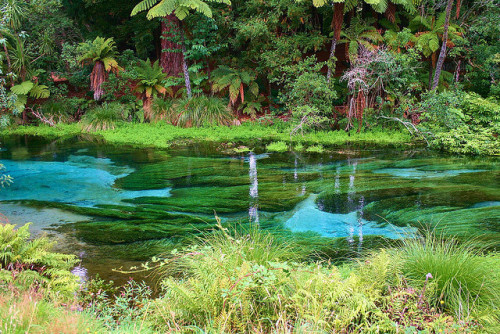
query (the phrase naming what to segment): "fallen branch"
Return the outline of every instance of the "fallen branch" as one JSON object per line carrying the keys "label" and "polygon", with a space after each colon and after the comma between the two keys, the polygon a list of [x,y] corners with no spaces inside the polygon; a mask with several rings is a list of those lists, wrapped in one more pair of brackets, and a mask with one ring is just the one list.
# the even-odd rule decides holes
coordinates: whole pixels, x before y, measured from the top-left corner
{"label": "fallen branch", "polygon": [[56,125],[52,115],[50,118],[46,118],[41,112],[37,111],[34,110],[30,108],[32,115],[33,115],[43,123],[48,125],[52,127],[55,127]]}
{"label": "fallen branch", "polygon": [[425,141],[427,144],[427,146],[430,146],[430,144],[425,135],[425,134],[433,136],[432,135],[432,133],[428,132],[423,132],[418,129],[412,122],[405,121],[401,119],[396,117],[391,117],[385,116],[381,115],[383,116],[379,116],[376,118],[380,118],[394,121],[403,124],[412,136],[418,137],[422,137]]}

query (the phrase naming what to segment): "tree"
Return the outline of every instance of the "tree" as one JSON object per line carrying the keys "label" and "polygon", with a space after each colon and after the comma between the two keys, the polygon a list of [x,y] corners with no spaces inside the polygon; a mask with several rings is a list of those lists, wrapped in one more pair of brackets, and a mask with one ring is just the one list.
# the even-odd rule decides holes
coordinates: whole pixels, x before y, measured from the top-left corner
{"label": "tree", "polygon": [[415,32],[415,44],[418,49],[420,49],[424,57],[429,57],[429,80],[428,85],[429,89],[432,88],[433,82],[433,74],[436,64],[437,50],[439,50],[439,43],[440,39],[446,44],[449,44],[454,40],[461,38],[460,28],[452,24],[448,24],[448,28],[446,40],[446,43],[444,41],[444,28],[446,21],[446,11],[437,16],[424,16],[418,15],[413,18],[409,25],[410,29]]}
{"label": "tree", "polygon": [[239,99],[240,103],[245,103],[245,87],[248,87],[249,91],[254,97],[258,97],[259,88],[257,82],[255,81],[256,77],[255,73],[250,71],[234,69],[227,66],[221,66],[213,72],[212,79],[212,90],[215,92],[220,92],[227,89],[229,93],[230,106],[234,107]]}
{"label": "tree", "polygon": [[[411,12],[414,10],[413,1],[419,1],[417,0],[339,0],[333,0],[333,12],[332,23],[333,33],[329,57],[329,64],[327,74],[327,79],[330,83],[331,78],[334,58],[337,44],[341,36],[341,31],[344,20],[344,13],[351,11],[357,6],[359,2],[362,2],[370,5],[373,10],[378,13],[383,13],[387,11],[389,19],[394,23],[395,15],[396,5],[402,5],[407,11]],[[316,7],[321,7],[331,2],[327,0],[313,0],[313,5]]]}
{"label": "tree", "polygon": [[186,48],[184,40],[185,39],[182,25],[182,21],[189,16],[191,10],[211,18],[212,16],[212,11],[207,2],[223,3],[229,5],[231,4],[230,0],[208,0],[204,1],[200,0],[143,0],[133,8],[131,15],[133,16],[140,12],[148,10],[147,17],[149,20],[160,17],[164,17],[170,15],[175,15],[180,21],[181,35],[182,65],[188,98],[191,98],[192,94],[191,84],[189,76],[188,65],[186,59]]}
{"label": "tree", "polygon": [[93,41],[80,43],[78,50],[80,54],[79,61],[83,64],[93,64],[93,69],[90,76],[90,88],[94,93],[94,99],[97,101],[101,99],[104,94],[104,90],[101,86],[107,79],[107,73],[111,71],[117,72],[122,69],[118,64],[115,58],[117,55],[115,44],[112,38],[106,39],[102,37],[98,37]]}
{"label": "tree", "polygon": [[181,24],[179,19],[173,14],[170,14],[161,19],[161,49],[160,64],[165,72],[170,76],[178,76],[183,70],[183,59],[182,46],[177,41],[181,33]]}
{"label": "tree", "polygon": [[151,63],[149,59],[146,61],[141,61],[140,65],[136,67],[136,72],[137,74],[135,78],[138,82],[135,91],[141,94],[141,97],[143,101],[144,117],[148,120],[152,119],[151,110],[152,100],[156,95],[165,94],[166,90],[162,83],[166,78],[166,74],[162,70],[158,61]]}
{"label": "tree", "polygon": [[450,22],[451,11],[453,3],[453,0],[448,0],[446,11],[446,17],[444,25],[443,32],[442,44],[438,60],[436,67],[435,73],[432,86],[432,90],[436,89],[439,83],[439,79],[446,54],[447,47],[448,33]]}
{"label": "tree", "polygon": [[338,41],[338,44],[347,44],[346,52],[348,58],[351,63],[357,58],[360,46],[362,46],[368,50],[372,52],[375,48],[375,44],[383,40],[382,36],[378,32],[375,28],[366,24],[363,20],[356,16],[352,21],[350,26],[341,33],[341,37],[344,37]]}

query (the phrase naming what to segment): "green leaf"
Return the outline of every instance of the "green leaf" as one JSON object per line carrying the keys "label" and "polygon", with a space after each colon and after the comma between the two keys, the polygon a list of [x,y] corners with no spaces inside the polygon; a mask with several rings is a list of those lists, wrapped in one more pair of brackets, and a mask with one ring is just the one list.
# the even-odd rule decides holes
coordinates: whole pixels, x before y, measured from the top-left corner
{"label": "green leaf", "polygon": [[18,85],[16,85],[11,88],[11,91],[17,95],[27,95],[34,86],[34,83],[30,81],[26,81]]}

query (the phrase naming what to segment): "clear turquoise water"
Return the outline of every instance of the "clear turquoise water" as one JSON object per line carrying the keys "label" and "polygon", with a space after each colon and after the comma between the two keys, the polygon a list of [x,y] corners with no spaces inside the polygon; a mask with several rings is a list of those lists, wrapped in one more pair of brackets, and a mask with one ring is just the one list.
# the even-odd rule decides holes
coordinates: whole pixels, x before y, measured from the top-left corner
{"label": "clear turquoise water", "polygon": [[359,250],[372,246],[373,240],[394,239],[414,234],[420,228],[427,226],[461,237],[477,236],[486,242],[497,242],[500,232],[500,170],[498,158],[474,158],[445,156],[422,151],[366,150],[350,150],[346,153],[305,154],[298,152],[270,154],[258,149],[246,154],[225,154],[215,145],[206,144],[179,148],[168,151],[115,147],[86,139],[75,138],[64,141],[50,141],[29,137],[4,138],[1,143],[0,162],[15,181],[10,187],[0,190],[0,210],[12,223],[23,224],[31,220],[34,233],[48,232],[59,241],[59,249],[81,255],[83,265],[91,274],[99,272],[106,277],[120,279],[111,269],[131,265],[148,257],[180,245],[189,237],[213,229],[215,212],[225,223],[254,224],[287,235],[322,244],[323,250],[334,240],[343,240],[345,247]]}

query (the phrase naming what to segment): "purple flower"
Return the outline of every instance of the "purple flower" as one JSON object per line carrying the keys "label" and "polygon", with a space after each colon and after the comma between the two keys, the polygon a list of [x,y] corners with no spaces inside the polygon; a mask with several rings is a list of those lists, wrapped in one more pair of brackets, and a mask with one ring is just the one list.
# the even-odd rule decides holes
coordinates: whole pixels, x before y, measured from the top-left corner
{"label": "purple flower", "polygon": [[426,280],[430,279],[434,278],[433,277],[431,273],[428,273],[426,276]]}

